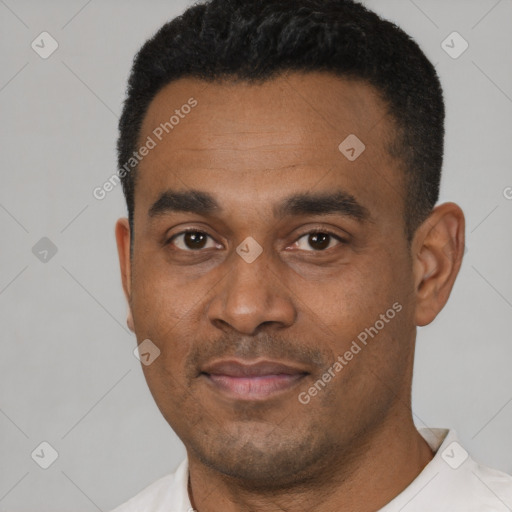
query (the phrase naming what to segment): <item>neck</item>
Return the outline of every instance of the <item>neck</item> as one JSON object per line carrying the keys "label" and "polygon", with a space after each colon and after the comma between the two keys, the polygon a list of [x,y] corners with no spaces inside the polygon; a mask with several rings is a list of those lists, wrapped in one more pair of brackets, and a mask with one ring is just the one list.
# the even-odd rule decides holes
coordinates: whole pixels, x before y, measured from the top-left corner
{"label": "neck", "polygon": [[239,512],[243,511],[266,512],[278,510],[296,511],[321,510],[328,512],[373,512],[380,509],[406,488],[418,475],[433,457],[431,449],[415,428],[411,417],[394,419],[361,437],[341,454],[338,450],[314,472],[315,476],[306,485],[303,481],[295,487],[267,490],[251,488],[250,484],[223,475],[211,468],[206,467],[190,453],[188,454],[190,479],[189,494],[193,508],[199,512],[212,512],[220,510],[227,512]]}

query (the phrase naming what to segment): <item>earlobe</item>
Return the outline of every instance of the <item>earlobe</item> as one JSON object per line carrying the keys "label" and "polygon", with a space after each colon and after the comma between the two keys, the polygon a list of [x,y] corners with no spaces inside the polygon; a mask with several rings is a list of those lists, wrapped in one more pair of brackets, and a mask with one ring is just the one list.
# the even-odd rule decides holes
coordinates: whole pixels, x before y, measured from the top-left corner
{"label": "earlobe", "polygon": [[127,327],[133,332],[135,332],[134,326],[132,312],[131,313],[131,308],[128,304]]}
{"label": "earlobe", "polygon": [[465,226],[464,215],[460,207],[453,203],[445,203],[436,207],[416,232],[413,242],[414,271],[416,303],[415,320],[417,326],[423,326],[431,323],[445,305],[450,294],[461,265],[464,249],[464,232]]}

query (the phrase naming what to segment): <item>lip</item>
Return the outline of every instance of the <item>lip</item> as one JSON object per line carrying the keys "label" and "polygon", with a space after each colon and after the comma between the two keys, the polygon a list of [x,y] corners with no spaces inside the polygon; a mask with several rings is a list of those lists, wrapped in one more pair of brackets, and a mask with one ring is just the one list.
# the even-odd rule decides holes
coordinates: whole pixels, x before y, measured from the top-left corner
{"label": "lip", "polygon": [[202,369],[201,374],[213,387],[217,391],[229,397],[240,400],[263,400],[291,389],[309,373],[305,369],[278,361],[262,360],[251,362],[236,360],[222,360],[207,365]]}

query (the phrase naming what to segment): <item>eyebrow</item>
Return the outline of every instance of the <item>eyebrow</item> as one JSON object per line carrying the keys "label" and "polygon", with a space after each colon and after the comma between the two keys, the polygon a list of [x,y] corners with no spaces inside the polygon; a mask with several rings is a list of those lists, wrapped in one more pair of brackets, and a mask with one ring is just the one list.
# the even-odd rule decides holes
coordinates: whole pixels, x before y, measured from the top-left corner
{"label": "eyebrow", "polygon": [[274,207],[273,211],[275,217],[279,217],[305,215],[336,214],[352,218],[362,222],[370,219],[370,214],[369,210],[358,202],[352,195],[340,190],[336,190],[326,193],[302,193],[293,195]]}
{"label": "eyebrow", "polygon": [[174,212],[190,212],[205,216],[209,215],[216,212],[222,211],[215,199],[208,193],[195,190],[190,190],[182,192],[171,190],[165,190],[150,208],[148,212],[149,217],[155,217]]}
{"label": "eyebrow", "polygon": [[[316,193],[308,192],[291,195],[273,207],[273,213],[276,218],[280,218],[288,216],[334,214],[345,216],[363,222],[371,218],[369,210],[358,202],[353,195],[341,190],[335,190],[327,193],[320,192]],[[204,216],[222,212],[222,208],[211,194],[197,190],[177,191],[169,189],[163,192],[148,210],[148,216],[152,218],[175,212],[189,212]]]}

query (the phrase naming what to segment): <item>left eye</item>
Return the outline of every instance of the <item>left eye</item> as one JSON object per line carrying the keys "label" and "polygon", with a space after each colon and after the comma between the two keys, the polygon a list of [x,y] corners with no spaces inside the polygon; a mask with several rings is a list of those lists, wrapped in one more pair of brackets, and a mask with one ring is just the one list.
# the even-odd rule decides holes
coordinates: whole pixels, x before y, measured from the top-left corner
{"label": "left eye", "polygon": [[[216,245],[212,238],[207,234],[203,232],[199,231],[187,231],[178,234],[174,236],[170,239],[168,243],[172,243],[179,249],[187,251],[191,251],[208,248],[215,248]],[[208,239],[210,239],[210,245],[208,245]]]}
{"label": "left eye", "polygon": [[[335,241],[338,243],[342,243],[344,242],[342,238],[338,236],[331,233],[319,231],[317,232],[311,232],[306,234],[302,236],[295,242],[295,246],[299,249],[308,251],[307,246],[311,247],[313,251],[323,251],[332,247],[332,242]],[[305,242],[301,246],[301,242],[304,238]]]}

